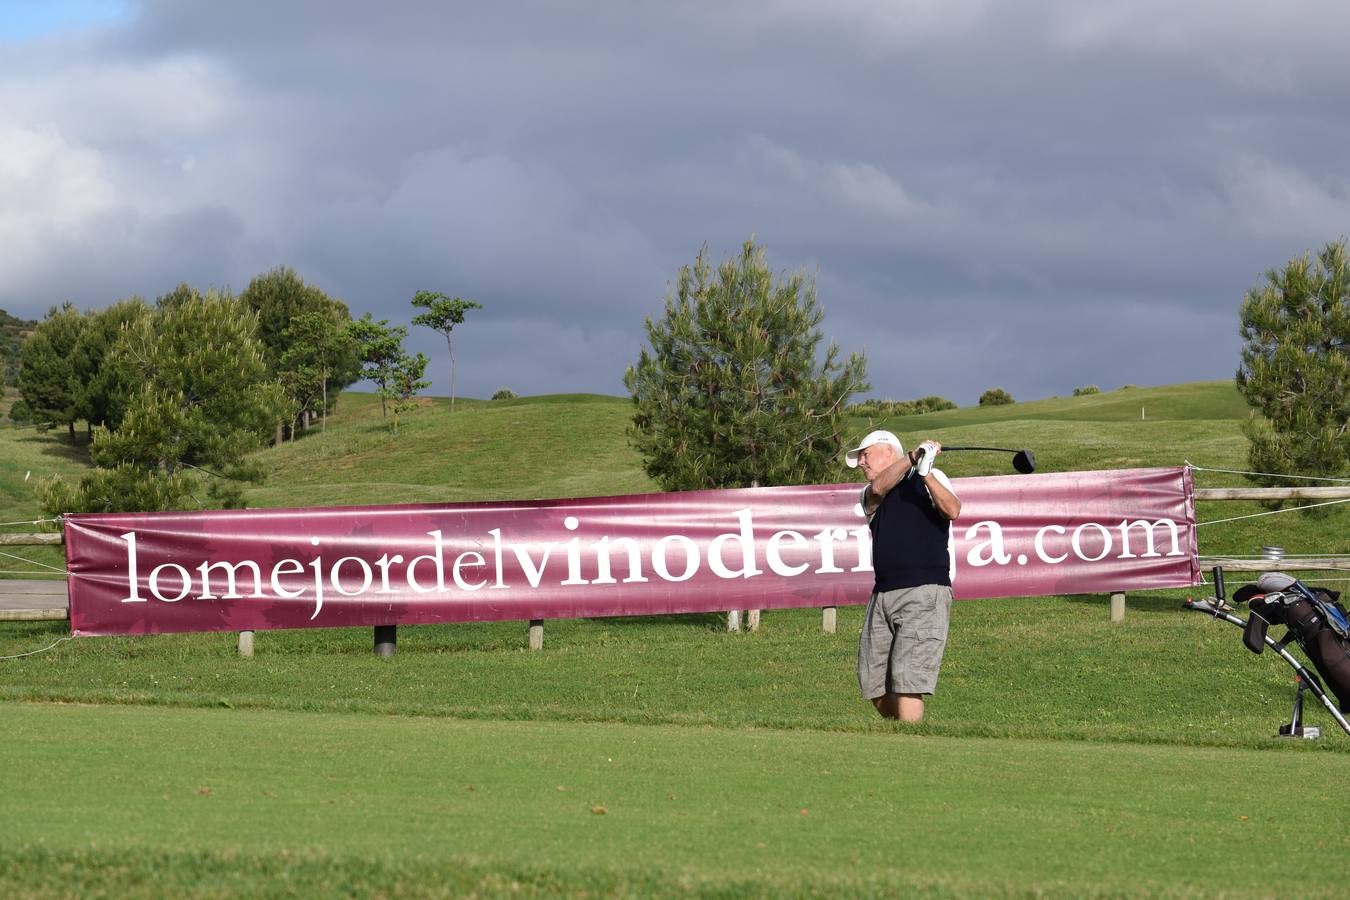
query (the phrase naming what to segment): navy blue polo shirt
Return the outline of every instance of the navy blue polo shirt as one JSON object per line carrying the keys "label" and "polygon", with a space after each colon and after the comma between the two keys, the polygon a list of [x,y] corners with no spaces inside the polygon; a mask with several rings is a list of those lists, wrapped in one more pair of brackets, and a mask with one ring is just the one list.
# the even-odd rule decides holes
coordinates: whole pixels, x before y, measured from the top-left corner
{"label": "navy blue polo shirt", "polygon": [[934,505],[923,479],[911,470],[904,479],[887,493],[869,521],[872,538],[875,590],[879,592],[932,584],[951,586],[951,552],[950,522]]}

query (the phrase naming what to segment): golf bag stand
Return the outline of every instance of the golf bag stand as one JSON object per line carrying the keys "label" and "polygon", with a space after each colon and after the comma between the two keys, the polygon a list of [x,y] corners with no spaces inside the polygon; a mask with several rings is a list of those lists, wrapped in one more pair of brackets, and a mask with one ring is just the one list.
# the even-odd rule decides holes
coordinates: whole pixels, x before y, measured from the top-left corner
{"label": "golf bag stand", "polygon": [[[1311,690],[1344,732],[1350,736],[1350,724],[1341,711],[1350,707],[1350,637],[1345,633],[1346,617],[1334,592],[1310,589],[1296,580],[1280,573],[1266,573],[1256,584],[1243,587],[1234,596],[1235,602],[1250,602],[1251,612],[1246,621],[1232,614],[1234,608],[1226,603],[1222,566],[1213,569],[1215,596],[1197,601],[1189,599],[1183,602],[1182,607],[1231,623],[1242,630],[1244,646],[1258,655],[1269,646],[1295,671],[1297,682],[1291,722],[1279,729],[1280,736],[1314,738],[1320,736],[1320,729],[1303,723],[1303,694]],[[1285,648],[1295,640],[1329,681],[1341,702],[1339,710],[1317,677]],[[1278,642],[1267,634],[1269,624],[1287,625],[1289,631]]]}
{"label": "golf bag stand", "polygon": [[1303,702],[1304,694],[1307,688],[1301,676],[1296,676],[1296,688],[1290,724],[1279,727],[1278,737],[1299,737],[1309,739],[1315,739],[1320,737],[1320,728],[1316,726],[1304,726],[1303,721]]}

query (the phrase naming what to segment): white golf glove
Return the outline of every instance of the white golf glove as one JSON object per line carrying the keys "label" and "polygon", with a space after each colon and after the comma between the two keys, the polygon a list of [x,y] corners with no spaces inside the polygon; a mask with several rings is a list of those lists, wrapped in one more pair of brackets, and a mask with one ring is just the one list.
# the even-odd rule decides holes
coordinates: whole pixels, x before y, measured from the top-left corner
{"label": "white golf glove", "polygon": [[935,445],[931,442],[925,441],[918,447],[919,457],[915,467],[917,474],[921,477],[927,476],[932,469],[937,452]]}

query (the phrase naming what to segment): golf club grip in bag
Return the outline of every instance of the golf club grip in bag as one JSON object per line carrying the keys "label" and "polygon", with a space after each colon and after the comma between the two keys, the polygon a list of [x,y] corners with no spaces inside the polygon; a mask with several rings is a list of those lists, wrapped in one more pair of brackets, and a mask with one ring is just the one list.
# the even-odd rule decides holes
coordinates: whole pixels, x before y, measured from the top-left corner
{"label": "golf club grip in bag", "polygon": [[1331,620],[1338,614],[1343,622],[1347,612],[1338,604],[1339,593],[1322,588],[1312,587],[1253,597],[1248,601],[1252,614],[1273,625],[1285,625],[1323,679],[1327,688],[1338,698],[1341,713],[1350,712],[1350,637],[1341,634]]}

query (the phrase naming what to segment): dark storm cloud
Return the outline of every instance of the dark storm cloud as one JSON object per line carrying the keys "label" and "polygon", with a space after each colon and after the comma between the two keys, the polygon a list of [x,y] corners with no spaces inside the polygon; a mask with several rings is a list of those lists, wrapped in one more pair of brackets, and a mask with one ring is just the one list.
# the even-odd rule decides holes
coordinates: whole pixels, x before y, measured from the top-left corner
{"label": "dark storm cloud", "polygon": [[[484,302],[458,333],[459,392],[622,391],[621,378],[676,272],[706,244],[717,259],[754,234],[777,269],[817,273],[828,338],[868,353],[876,394],[899,397],[939,393],[966,404],[995,384],[1022,398],[1068,393],[1074,386],[1229,378],[1236,364],[1236,303],[1264,270],[1350,231],[1350,184],[1341,159],[1350,134],[1350,67],[1336,44],[1350,17],[1339,5],[1169,4],[772,2],[721,4],[204,3],[145,2],[127,23],[19,44],[0,63],[0,100],[11,113],[0,134],[0,232],[17,251],[0,271],[0,306],[33,316],[66,296],[95,307],[129,293],[159,294],[181,280],[242,288],[255,273],[286,263],[360,312],[407,323],[412,291],[426,287]],[[436,392],[448,390],[441,337],[426,331],[410,343],[432,356]],[[1289,20],[1322,22],[1319,29],[1289,30]]]}

